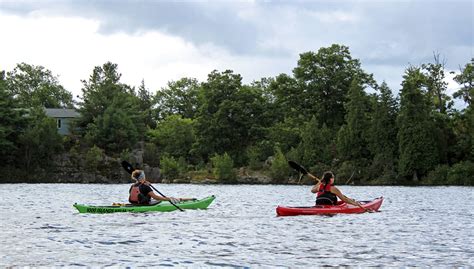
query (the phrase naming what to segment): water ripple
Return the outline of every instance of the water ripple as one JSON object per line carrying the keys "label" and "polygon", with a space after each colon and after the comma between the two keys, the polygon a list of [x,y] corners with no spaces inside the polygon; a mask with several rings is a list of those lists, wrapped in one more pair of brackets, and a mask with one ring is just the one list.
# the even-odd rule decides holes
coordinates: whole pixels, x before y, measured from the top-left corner
{"label": "water ripple", "polygon": [[[115,267],[154,267],[158,266],[247,268],[252,267],[290,268],[346,266],[351,267],[429,267],[435,265],[439,267],[468,267],[474,265],[474,238],[472,222],[474,211],[472,195],[474,188],[462,187],[437,188],[423,187],[363,187],[341,186],[342,190],[350,196],[361,200],[367,200],[382,195],[386,198],[380,212],[372,214],[321,216],[276,217],[275,210],[276,205],[311,205],[315,199],[309,192],[309,186],[175,185],[158,185],[161,192],[176,196],[205,196],[214,194],[218,197],[208,210],[162,213],[90,215],[77,213],[71,205],[75,202],[94,204],[109,204],[126,200],[127,185],[34,184],[7,185],[0,186],[0,267],[20,266]],[[42,201],[30,201],[24,206],[18,207],[19,202],[28,199],[22,193],[29,193],[37,197],[47,197]],[[54,188],[57,194],[54,199],[47,195]],[[448,204],[438,199],[440,190]]]}

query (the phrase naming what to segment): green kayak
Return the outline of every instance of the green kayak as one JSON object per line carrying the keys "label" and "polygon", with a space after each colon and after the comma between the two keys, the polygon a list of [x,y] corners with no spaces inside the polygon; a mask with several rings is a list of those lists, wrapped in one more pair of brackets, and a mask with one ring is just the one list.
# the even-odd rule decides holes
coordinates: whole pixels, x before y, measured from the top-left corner
{"label": "green kayak", "polygon": [[[154,211],[163,212],[168,212],[177,210],[177,208],[168,202],[166,201],[155,205],[140,205],[140,206],[129,204],[122,205],[102,206],[84,205],[75,203],[73,206],[81,213],[95,213],[102,214],[106,213],[127,212],[150,212]],[[215,197],[214,195],[198,200],[180,202],[177,205],[182,209],[205,209],[214,201]]]}

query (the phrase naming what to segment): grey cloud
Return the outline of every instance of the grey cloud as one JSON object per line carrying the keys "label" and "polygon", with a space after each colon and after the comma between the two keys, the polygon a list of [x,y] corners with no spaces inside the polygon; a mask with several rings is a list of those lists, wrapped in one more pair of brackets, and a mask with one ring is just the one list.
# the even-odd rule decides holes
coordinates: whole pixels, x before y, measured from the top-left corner
{"label": "grey cloud", "polygon": [[[369,56],[373,50],[380,50],[381,54],[375,54],[375,58],[368,57],[368,60],[374,63],[379,62],[387,64],[400,64],[410,61],[432,61],[432,51],[438,51],[446,56],[453,56],[453,50],[459,47],[473,47],[473,36],[472,19],[472,1],[433,1],[432,3],[424,1],[410,2],[392,2],[373,5],[363,9],[364,16],[368,18],[364,23],[358,26],[366,29],[361,39],[360,46],[365,46],[365,51]],[[465,55],[467,61],[471,55]]]}
{"label": "grey cloud", "polygon": [[[410,64],[416,65],[432,61],[434,52],[438,52],[447,59],[447,68],[454,69],[468,62],[473,55],[474,42],[473,9],[473,2],[468,0],[368,1],[340,1],[336,0],[316,1],[258,1],[253,3],[233,1],[131,1],[110,1],[106,0],[86,1],[51,1],[44,2],[37,1],[15,2],[0,2],[0,11],[22,14],[37,10],[52,14],[71,15],[98,19],[101,23],[100,31],[106,34],[124,31],[130,33],[154,29],[178,36],[189,42],[199,45],[210,43],[228,50],[232,54],[257,58],[262,57],[292,58],[293,66],[279,69],[291,70],[296,64],[298,54],[309,50],[316,51],[322,46],[328,46],[332,43],[339,43],[349,46],[354,57],[361,59],[362,64],[368,66],[392,67],[397,70]],[[353,19],[339,20],[330,16],[338,13],[351,15]],[[247,17],[238,15],[247,12]],[[403,74],[394,74],[398,79]],[[272,45],[260,46],[268,43]]]}
{"label": "grey cloud", "polygon": [[231,3],[227,4],[218,2],[142,1],[105,1],[52,1],[47,5],[36,2],[28,2],[21,4],[14,2],[3,3],[0,8],[14,13],[26,13],[36,10],[45,10],[53,14],[66,14],[94,18],[100,21],[100,31],[105,34],[119,32],[134,33],[138,31],[156,29],[172,35],[180,36],[189,41],[199,44],[211,43],[225,48],[234,53],[241,54],[254,52],[256,47],[257,33],[253,25],[239,18],[237,13],[242,5],[249,5],[244,3]]}
{"label": "grey cloud", "polygon": [[[244,2],[212,1],[207,2],[195,1],[110,1],[106,0],[84,1],[71,1],[38,1],[15,2],[1,2],[0,9],[23,13],[39,9],[54,13],[76,15],[98,19],[101,23],[101,31],[106,34],[121,31],[132,33],[143,30],[156,29],[198,44],[212,43],[237,54],[284,54],[288,55],[296,53],[285,46],[273,52],[271,48],[261,49],[257,42],[264,42],[273,38],[278,33],[278,25],[282,28],[295,24],[294,28],[290,28],[293,33],[288,36],[279,36],[281,44],[296,42],[291,38],[297,38],[309,44],[320,44],[322,39],[334,42],[342,42],[361,51],[367,50],[367,60],[376,62],[385,61],[400,64],[399,57],[410,57],[411,53],[423,53],[451,46],[473,46],[473,2],[468,0],[440,1],[336,1],[280,1],[248,3]],[[345,12],[360,17],[358,21],[325,23],[307,15],[311,12],[322,14],[334,11]],[[257,18],[245,19],[237,14],[246,9],[254,11]],[[282,9],[290,13],[288,17],[281,17]],[[383,53],[376,54],[370,53],[378,50]]]}

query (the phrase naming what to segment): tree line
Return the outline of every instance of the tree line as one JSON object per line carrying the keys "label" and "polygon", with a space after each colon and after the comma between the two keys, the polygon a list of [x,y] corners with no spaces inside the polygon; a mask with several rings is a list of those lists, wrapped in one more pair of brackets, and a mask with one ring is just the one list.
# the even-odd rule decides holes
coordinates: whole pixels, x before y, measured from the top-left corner
{"label": "tree line", "polygon": [[[379,83],[361,67],[360,61],[352,57],[347,46],[336,44],[300,54],[292,74],[282,74],[243,84],[241,75],[230,70],[210,72],[205,82],[190,77],[168,82],[167,86],[152,94],[143,81],[137,88],[123,83],[117,64],[109,62],[94,68],[89,78],[82,80],[82,98],[76,103],[70,92],[60,85],[57,77],[44,67],[20,63],[12,71],[0,73],[0,145],[1,170],[8,175],[29,181],[39,171],[54,169],[52,164],[58,155],[65,154],[77,159],[77,165],[87,169],[100,169],[100,160],[107,156],[118,158],[131,158],[131,151],[139,145],[144,151],[143,162],[153,166],[160,166],[164,177],[178,177],[190,172],[215,168],[223,181],[231,181],[235,177],[228,171],[240,167],[268,172],[275,180],[283,182],[291,175],[285,160],[295,160],[316,173],[332,170],[341,178],[352,178],[357,184],[419,184],[442,185],[474,185],[474,112],[472,105],[474,90],[474,58],[459,68],[461,72],[454,77],[460,88],[451,97],[447,92],[445,68],[438,55],[434,55],[433,62],[406,68],[398,95],[394,94],[385,82]],[[55,121],[45,115],[44,108],[77,108],[80,115],[71,128],[72,135],[63,137],[56,133]],[[463,109],[455,108],[454,101],[458,97],[464,104]]]}

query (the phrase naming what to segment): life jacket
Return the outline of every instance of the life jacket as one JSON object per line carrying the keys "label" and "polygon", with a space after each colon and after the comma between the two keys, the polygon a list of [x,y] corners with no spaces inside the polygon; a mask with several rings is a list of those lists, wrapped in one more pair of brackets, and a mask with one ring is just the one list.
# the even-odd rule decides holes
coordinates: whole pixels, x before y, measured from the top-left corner
{"label": "life jacket", "polygon": [[140,186],[143,185],[139,183],[132,185],[132,186],[130,190],[129,197],[129,202],[135,204],[148,204],[150,201],[150,197],[141,193],[140,190]]}
{"label": "life jacket", "polygon": [[331,184],[320,184],[318,192],[316,194],[317,198],[316,199],[316,204],[334,205],[337,203],[337,196],[333,193],[330,190],[333,185]]}
{"label": "life jacket", "polygon": [[133,184],[130,190],[129,197],[129,202],[132,203],[139,203],[139,197],[138,197],[140,193],[140,188],[139,188],[141,184]]}

